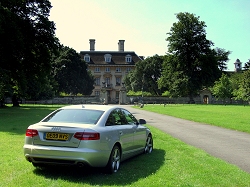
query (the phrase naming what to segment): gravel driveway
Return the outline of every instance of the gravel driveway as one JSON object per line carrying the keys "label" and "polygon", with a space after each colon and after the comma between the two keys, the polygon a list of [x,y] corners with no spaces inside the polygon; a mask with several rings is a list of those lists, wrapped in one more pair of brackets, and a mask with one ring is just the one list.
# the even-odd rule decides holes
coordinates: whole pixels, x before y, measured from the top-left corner
{"label": "gravel driveway", "polygon": [[133,105],[123,105],[123,107],[129,110],[137,119],[142,118],[146,120],[148,124],[157,128],[165,132],[173,137],[177,138],[184,142],[188,144],[204,150],[211,155],[222,159],[232,164],[236,165],[243,170],[250,173],[250,134],[226,129],[205,124],[198,123],[173,117],[155,113],[133,108],[131,106]]}

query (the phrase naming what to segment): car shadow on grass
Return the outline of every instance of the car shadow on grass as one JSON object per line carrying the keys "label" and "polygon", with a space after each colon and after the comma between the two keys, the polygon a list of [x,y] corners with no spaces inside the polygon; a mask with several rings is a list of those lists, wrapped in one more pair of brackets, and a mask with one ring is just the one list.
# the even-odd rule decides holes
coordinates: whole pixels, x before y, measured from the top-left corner
{"label": "car shadow on grass", "polygon": [[165,158],[165,151],[160,149],[156,149],[150,154],[143,154],[132,158],[122,162],[120,168],[118,172],[113,174],[107,174],[103,168],[93,168],[85,167],[81,168],[71,167],[57,167],[53,166],[46,168],[35,168],[33,171],[35,175],[44,176],[45,178],[49,178],[53,180],[62,179],[60,180],[68,181],[71,183],[79,183],[87,185],[95,185],[99,186],[108,185],[116,185],[120,186],[129,185],[139,180],[139,179],[143,179],[157,172],[158,169],[164,164]]}

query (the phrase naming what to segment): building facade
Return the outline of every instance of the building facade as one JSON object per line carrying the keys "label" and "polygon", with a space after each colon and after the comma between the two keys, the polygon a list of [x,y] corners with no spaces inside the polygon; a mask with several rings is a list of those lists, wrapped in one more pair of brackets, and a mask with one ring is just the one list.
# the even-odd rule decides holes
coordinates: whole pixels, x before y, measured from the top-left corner
{"label": "building facade", "polygon": [[90,47],[90,51],[81,51],[80,53],[81,57],[88,65],[89,70],[91,71],[95,79],[94,89],[91,95],[99,96],[104,99],[104,103],[118,103],[121,99],[121,94],[125,92],[124,88],[125,89],[123,81],[125,76],[132,70],[135,68],[135,64],[144,58],[139,56],[133,51],[124,51],[124,44],[125,40],[119,40],[118,45],[118,51],[95,51],[95,39],[89,39]]}

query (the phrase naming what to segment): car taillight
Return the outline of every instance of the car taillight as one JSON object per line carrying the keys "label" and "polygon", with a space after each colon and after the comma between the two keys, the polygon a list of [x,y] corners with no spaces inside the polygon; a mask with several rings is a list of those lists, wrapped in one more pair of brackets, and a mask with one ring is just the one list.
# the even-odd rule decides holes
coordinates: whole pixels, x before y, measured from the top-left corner
{"label": "car taillight", "polygon": [[99,140],[100,138],[100,133],[94,132],[77,132],[74,134],[74,138],[78,139],[79,140]]}
{"label": "car taillight", "polygon": [[34,129],[27,129],[26,132],[26,136],[29,137],[33,137],[38,135],[38,131]]}

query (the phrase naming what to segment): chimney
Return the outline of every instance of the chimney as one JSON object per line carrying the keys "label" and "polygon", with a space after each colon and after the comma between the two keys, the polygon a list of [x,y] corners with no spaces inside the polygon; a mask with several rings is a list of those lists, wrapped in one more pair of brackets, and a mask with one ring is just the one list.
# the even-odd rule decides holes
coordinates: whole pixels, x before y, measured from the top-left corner
{"label": "chimney", "polygon": [[89,39],[90,47],[90,51],[95,51],[95,39]]}
{"label": "chimney", "polygon": [[119,40],[118,45],[118,51],[123,52],[124,52],[124,44],[125,40]]}

